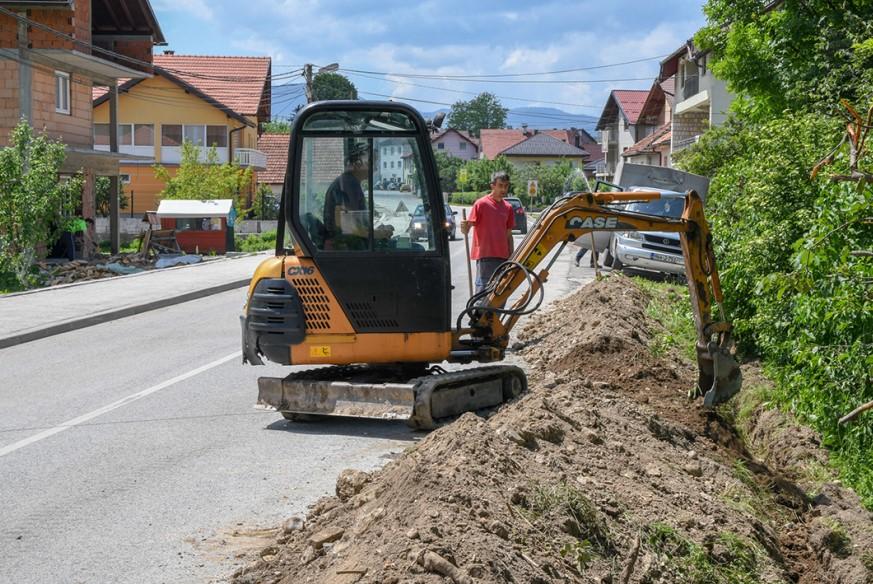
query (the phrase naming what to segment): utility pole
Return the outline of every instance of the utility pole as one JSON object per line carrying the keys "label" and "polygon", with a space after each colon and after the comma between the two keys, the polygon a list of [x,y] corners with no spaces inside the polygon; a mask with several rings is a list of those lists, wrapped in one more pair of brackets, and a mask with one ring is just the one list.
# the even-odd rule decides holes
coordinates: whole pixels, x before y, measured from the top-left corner
{"label": "utility pole", "polygon": [[[313,88],[313,64],[308,63],[303,66],[303,76],[305,80],[305,88],[307,103],[311,103],[314,101]],[[339,69],[339,65],[335,62],[324,67],[319,68],[318,73],[323,73],[334,72]]]}
{"label": "utility pole", "polygon": [[313,100],[312,84],[313,80],[312,70],[313,66],[312,64],[305,64],[304,67],[303,75],[305,79],[305,91],[306,95],[307,103],[311,103]]}

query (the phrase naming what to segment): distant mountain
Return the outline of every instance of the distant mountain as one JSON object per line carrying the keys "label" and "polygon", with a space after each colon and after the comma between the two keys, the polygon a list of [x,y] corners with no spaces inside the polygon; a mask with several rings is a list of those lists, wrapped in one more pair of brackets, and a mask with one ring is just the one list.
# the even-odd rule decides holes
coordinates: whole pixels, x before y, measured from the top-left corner
{"label": "distant mountain", "polygon": [[[595,135],[595,129],[599,116],[592,114],[573,114],[559,109],[546,107],[521,107],[510,109],[507,115],[507,125],[517,129],[526,124],[530,129],[567,129],[572,127],[586,129],[590,134]],[[429,111],[419,111],[427,119],[431,118],[438,112],[449,112],[448,107],[437,110]]]}
{"label": "distant mountain", "polygon": [[[574,127],[585,129],[594,136],[599,113],[592,109],[592,114],[573,114],[556,108],[546,107],[521,107],[510,109],[507,116],[507,123],[509,127],[520,128],[523,124],[532,129],[550,129],[555,128],[562,129]],[[272,118],[277,119],[286,119],[293,114],[296,108],[305,104],[305,93],[303,84],[284,84],[272,86]],[[439,112],[449,112],[448,108],[426,111],[418,109],[425,119],[429,119]]]}

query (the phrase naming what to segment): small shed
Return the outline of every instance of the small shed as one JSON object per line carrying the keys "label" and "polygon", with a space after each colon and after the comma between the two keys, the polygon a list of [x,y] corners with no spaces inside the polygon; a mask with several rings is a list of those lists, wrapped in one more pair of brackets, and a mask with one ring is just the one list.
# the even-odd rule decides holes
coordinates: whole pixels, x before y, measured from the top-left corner
{"label": "small shed", "polygon": [[236,213],[231,199],[222,199],[218,200],[161,200],[156,215],[163,229],[174,229],[179,246],[187,253],[212,253],[223,254],[229,251],[234,251],[234,224]]}

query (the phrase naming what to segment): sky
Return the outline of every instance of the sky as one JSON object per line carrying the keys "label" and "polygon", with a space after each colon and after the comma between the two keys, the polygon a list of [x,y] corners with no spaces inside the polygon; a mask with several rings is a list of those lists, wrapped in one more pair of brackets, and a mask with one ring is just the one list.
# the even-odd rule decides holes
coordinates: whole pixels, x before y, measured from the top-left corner
{"label": "sky", "polygon": [[[553,107],[575,115],[582,125],[599,116],[611,89],[648,89],[658,72],[658,60],[677,49],[704,24],[703,0],[523,1],[518,0],[364,1],[308,0],[150,0],[169,45],[155,50],[173,49],[178,54],[271,56],[274,85],[288,85],[277,93],[290,97],[274,100],[274,116],[291,107],[301,79],[297,71],[305,62],[321,66],[336,62],[358,89],[361,99],[403,99],[423,111],[433,111],[488,90],[499,97],[505,107]],[[592,67],[600,68],[564,73],[482,78],[482,76],[529,74]],[[541,117],[543,128],[567,121]],[[477,80],[461,80],[450,76],[480,76]]]}

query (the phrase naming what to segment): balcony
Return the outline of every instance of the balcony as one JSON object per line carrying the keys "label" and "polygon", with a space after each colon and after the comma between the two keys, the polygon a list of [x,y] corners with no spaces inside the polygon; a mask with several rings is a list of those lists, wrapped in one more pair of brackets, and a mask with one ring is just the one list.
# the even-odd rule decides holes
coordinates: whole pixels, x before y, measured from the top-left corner
{"label": "balcony", "polygon": [[250,167],[256,170],[266,170],[267,160],[266,154],[261,151],[255,149],[241,148],[234,149],[234,157],[236,162],[242,167]]}
{"label": "balcony", "polygon": [[673,142],[672,152],[677,152],[695,144],[700,140],[700,135],[696,135],[689,138],[684,139]]}

